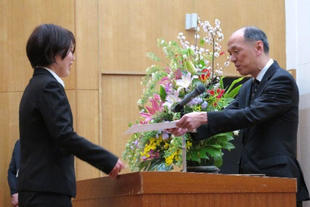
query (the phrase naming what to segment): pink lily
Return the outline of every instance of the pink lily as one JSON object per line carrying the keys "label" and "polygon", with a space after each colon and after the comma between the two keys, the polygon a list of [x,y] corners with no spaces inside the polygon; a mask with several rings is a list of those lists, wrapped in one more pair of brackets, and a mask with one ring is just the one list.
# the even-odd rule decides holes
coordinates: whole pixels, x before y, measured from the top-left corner
{"label": "pink lily", "polygon": [[144,123],[148,123],[152,120],[152,116],[157,112],[162,110],[163,108],[163,103],[162,103],[159,95],[157,94],[155,94],[153,98],[150,99],[151,105],[152,106],[145,106],[147,113],[143,112],[140,112],[140,115],[145,118]]}

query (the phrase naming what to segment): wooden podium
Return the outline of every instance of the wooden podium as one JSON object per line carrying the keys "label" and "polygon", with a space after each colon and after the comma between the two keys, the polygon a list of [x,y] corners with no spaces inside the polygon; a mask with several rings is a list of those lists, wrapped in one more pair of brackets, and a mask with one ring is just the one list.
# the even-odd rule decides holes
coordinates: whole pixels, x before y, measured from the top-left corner
{"label": "wooden podium", "polygon": [[3,193],[0,188],[0,207],[2,207],[3,201],[2,199]]}
{"label": "wooden podium", "polygon": [[93,179],[77,181],[77,196],[73,201],[73,207],[192,207],[190,206],[199,207],[292,207],[296,206],[296,179],[288,178],[260,177],[256,176],[236,175],[206,174],[200,173],[164,172],[139,172],[120,175],[118,179],[114,180],[108,177],[97,178]]}

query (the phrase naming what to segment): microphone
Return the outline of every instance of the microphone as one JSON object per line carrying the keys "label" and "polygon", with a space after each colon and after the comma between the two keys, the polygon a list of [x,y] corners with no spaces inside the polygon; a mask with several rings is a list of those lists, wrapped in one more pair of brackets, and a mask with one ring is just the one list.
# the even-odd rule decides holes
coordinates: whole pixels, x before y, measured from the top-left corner
{"label": "microphone", "polygon": [[182,101],[177,104],[174,108],[173,111],[176,112],[181,112],[183,108],[183,106],[187,104],[189,102],[194,98],[203,93],[206,89],[204,85],[203,84],[199,84],[193,91],[186,95],[185,96]]}

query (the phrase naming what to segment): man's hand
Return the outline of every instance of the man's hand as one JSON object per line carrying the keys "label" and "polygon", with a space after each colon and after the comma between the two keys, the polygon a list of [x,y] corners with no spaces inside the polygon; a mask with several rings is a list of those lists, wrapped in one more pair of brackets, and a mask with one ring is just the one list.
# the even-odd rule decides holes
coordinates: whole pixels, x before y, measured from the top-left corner
{"label": "man's hand", "polygon": [[109,174],[110,177],[112,178],[116,178],[120,171],[124,168],[125,168],[125,166],[121,160],[119,159],[112,170]]}
{"label": "man's hand", "polygon": [[173,128],[171,129],[170,129],[165,130],[169,133],[173,134],[175,136],[181,136],[188,132],[188,130],[187,129],[179,128]]}
{"label": "man's hand", "polygon": [[185,114],[180,120],[176,122],[176,126],[180,128],[186,129],[190,132],[196,129],[202,125],[202,124],[206,124],[208,121],[207,116],[207,112],[193,112],[191,113]]}
{"label": "man's hand", "polygon": [[13,207],[18,207],[18,193],[15,193],[11,195],[11,203]]}

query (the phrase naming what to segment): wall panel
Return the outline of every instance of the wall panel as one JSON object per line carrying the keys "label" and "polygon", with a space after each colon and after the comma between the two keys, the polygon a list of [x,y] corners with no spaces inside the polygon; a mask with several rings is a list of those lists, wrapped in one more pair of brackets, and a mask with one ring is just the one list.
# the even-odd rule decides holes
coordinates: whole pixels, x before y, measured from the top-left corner
{"label": "wall panel", "polygon": [[157,38],[164,38],[168,40],[174,40],[181,27],[183,31],[184,23],[185,8],[192,5],[192,1],[165,1],[161,0],[157,1],[143,1],[135,0],[129,1],[123,0],[117,1],[109,0],[105,0],[100,11],[103,15],[103,29],[99,32],[103,32],[103,66],[102,71],[105,73],[121,72],[130,73],[144,73],[145,67],[151,64],[151,61],[146,58],[146,52],[152,51],[159,52],[156,42]]}
{"label": "wall panel", "polygon": [[132,124],[138,117],[138,109],[136,103],[142,92],[140,84],[141,80],[141,76],[104,75],[102,78],[102,126],[103,132],[102,141],[102,145],[106,148],[120,156],[125,148],[125,144],[130,137],[124,133],[128,129],[128,125],[131,121]]}
{"label": "wall panel", "polygon": [[[193,36],[193,31],[184,31],[185,19],[185,13],[198,13],[203,20],[209,20],[213,25],[215,17],[222,21],[222,27],[225,38],[222,45],[224,50],[226,50],[227,41],[232,32],[241,27],[249,25],[255,25],[265,30],[269,38],[271,47],[270,55],[278,60],[281,65],[285,68],[285,37],[284,14],[284,0],[266,1],[254,1],[236,0],[232,1],[210,0],[199,1],[195,0],[179,1],[175,0],[169,1],[164,0],[152,1],[130,0],[132,1],[121,0],[117,1],[111,0],[102,0],[99,12],[102,17],[102,28],[99,32],[101,33],[103,46],[102,55],[103,63],[102,72],[107,73],[144,73],[146,67],[153,63],[146,56],[146,52],[152,51],[157,54],[161,54],[157,47],[156,38],[162,38],[169,40],[176,40],[177,32],[184,32],[187,37]],[[238,75],[232,65],[224,71],[226,75]]]}
{"label": "wall panel", "polygon": [[[74,31],[74,0],[63,1],[59,0],[54,1],[34,0],[25,1],[11,0],[0,0],[5,2],[5,8],[7,16],[2,20],[6,29],[0,30],[4,32],[5,36],[3,43],[3,49],[1,43],[1,55],[3,59],[3,68],[0,72],[0,76],[5,80],[0,82],[0,91],[22,91],[27,83],[33,72],[26,56],[25,48],[28,37],[36,26],[43,23],[52,23],[61,25]],[[68,84],[68,88],[72,84]]]}
{"label": "wall panel", "polygon": [[[76,95],[77,97],[77,113],[75,118],[76,122],[76,130],[79,135],[84,137],[95,144],[99,144],[99,111],[98,102],[99,104],[98,95],[98,91],[94,90],[79,90]],[[84,179],[88,178],[97,177],[100,175],[98,170],[92,167],[88,164],[80,160],[76,160],[76,173],[77,179]]]}
{"label": "wall panel", "polygon": [[99,47],[98,40],[98,4],[97,0],[88,1],[82,0],[76,0],[76,17],[75,22],[76,28],[77,50],[77,74],[77,89],[99,89],[98,82],[99,73],[98,66],[98,45]]}

